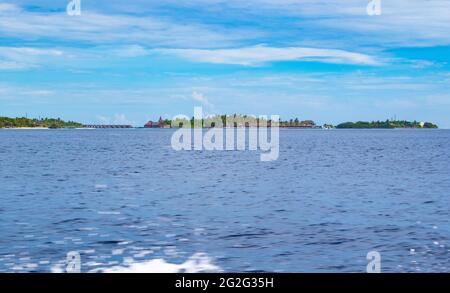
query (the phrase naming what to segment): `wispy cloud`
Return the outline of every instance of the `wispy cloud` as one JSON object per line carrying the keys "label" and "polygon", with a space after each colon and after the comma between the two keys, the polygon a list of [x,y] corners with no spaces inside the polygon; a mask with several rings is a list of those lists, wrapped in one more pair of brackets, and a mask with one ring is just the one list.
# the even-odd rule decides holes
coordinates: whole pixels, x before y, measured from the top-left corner
{"label": "wispy cloud", "polygon": [[193,91],[192,95],[192,99],[197,102],[201,103],[201,105],[205,107],[210,111],[214,109],[214,106],[205,95],[196,91]]}
{"label": "wispy cloud", "polygon": [[254,35],[258,32],[241,29],[235,29],[198,23],[188,23],[184,21],[173,21],[148,15],[106,14],[95,12],[91,10],[84,10],[80,17],[68,17],[65,12],[33,12],[21,9],[17,6],[12,4],[2,4],[0,11],[0,33],[3,37],[18,38],[33,41],[51,38],[53,42],[76,41],[93,45],[118,43],[125,44],[140,44],[150,47],[169,46],[210,47],[214,44],[230,44],[237,40],[243,40],[249,35]]}
{"label": "wispy cloud", "polygon": [[283,61],[318,61],[328,63],[374,65],[379,65],[381,62],[374,57],[368,55],[340,50],[311,48],[293,47],[279,48],[260,45],[256,46],[240,48],[207,50],[209,49],[160,49],[154,51],[165,54],[174,55],[179,57],[198,62],[222,64],[258,65],[270,62]]}
{"label": "wispy cloud", "polygon": [[20,70],[33,68],[37,68],[41,64],[47,60],[45,57],[59,57],[63,56],[63,51],[54,49],[28,48],[30,47],[0,47],[0,70]]}
{"label": "wispy cloud", "polygon": [[10,61],[0,60],[0,70],[20,70],[29,69],[34,67],[34,65],[30,64],[23,63],[14,61]]}
{"label": "wispy cloud", "polygon": [[106,124],[125,125],[135,125],[137,124],[133,121],[130,121],[125,114],[121,113],[117,114],[112,115],[114,116],[97,115],[97,119],[99,123]]}
{"label": "wispy cloud", "polygon": [[325,63],[365,65],[381,65],[387,61],[374,56],[342,50],[295,47],[270,47],[263,45],[248,47],[224,49],[149,49],[139,45],[92,47],[90,49],[68,48],[53,49],[25,47],[0,47],[0,70],[16,70],[33,69],[41,67],[54,67],[70,69],[74,68],[79,69],[105,66],[104,60],[143,57],[151,58],[160,55],[175,56],[182,59],[195,62],[218,64],[231,64],[245,66],[261,66],[272,62],[289,61],[313,61]]}
{"label": "wispy cloud", "polygon": [[9,3],[0,3],[0,13],[4,13],[17,12],[21,10],[17,5]]}
{"label": "wispy cloud", "polygon": [[138,45],[127,45],[129,46],[124,46],[116,48],[114,48],[110,50],[112,54],[118,57],[122,57],[127,58],[137,57],[149,55],[149,50],[148,50],[142,46]]}
{"label": "wispy cloud", "polygon": [[[397,46],[427,46],[447,44],[450,42],[450,23],[448,19],[450,8],[450,0],[424,0],[420,1],[402,0],[390,0],[382,1],[382,15],[377,17],[368,16],[366,10],[367,0],[246,0],[192,0],[181,3],[177,0],[155,1],[137,0],[133,1],[110,1],[108,8],[116,13],[126,11],[137,13],[149,13],[157,11],[164,15],[169,10],[177,11],[177,19],[171,20],[179,23],[180,19],[196,22],[221,23],[223,27],[231,23],[234,29],[228,31],[229,37],[233,36],[237,28],[247,28],[253,26],[253,33],[247,34],[244,39],[253,43],[265,43],[269,40],[284,44],[288,46],[303,46],[322,47],[329,45],[335,48],[348,49],[356,47],[379,46],[390,48]],[[195,34],[199,41],[203,41],[200,34]],[[220,47],[227,46],[220,43],[215,43]],[[185,14],[179,12],[185,10]]]}
{"label": "wispy cloud", "polygon": [[75,41],[97,45],[117,42],[141,45],[147,47],[207,48],[242,47],[271,41],[290,46],[327,46],[348,50],[353,47],[380,46],[391,48],[395,46],[424,46],[448,44],[450,40],[448,14],[450,10],[450,1],[444,0],[420,1],[398,0],[383,1],[382,15],[378,17],[369,17],[366,13],[367,1],[357,0],[243,0],[194,0],[184,3],[172,0],[162,1],[112,1],[107,4],[95,3],[84,3],[82,17],[68,17],[62,9],[65,5],[59,5],[60,11],[29,11],[11,3],[0,4],[0,33],[5,37],[20,38],[31,41],[51,38],[55,42]]}
{"label": "wispy cloud", "polygon": [[115,124],[130,125],[135,123],[131,121],[126,117],[126,115],[122,113],[120,114],[115,114],[114,116],[113,123]]}

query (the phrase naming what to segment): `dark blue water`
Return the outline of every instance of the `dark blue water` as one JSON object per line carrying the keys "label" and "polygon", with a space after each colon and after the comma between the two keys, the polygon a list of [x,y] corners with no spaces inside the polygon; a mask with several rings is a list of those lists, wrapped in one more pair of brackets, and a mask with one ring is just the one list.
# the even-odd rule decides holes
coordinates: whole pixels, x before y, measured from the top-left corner
{"label": "dark blue water", "polygon": [[171,130],[0,130],[0,271],[63,271],[68,251],[77,251],[81,254],[82,271],[99,271],[138,264],[157,272],[164,265],[183,265],[194,271],[203,270],[188,260],[194,256],[217,270],[228,271],[344,272],[366,272],[366,254],[373,249],[381,253],[381,271],[397,271],[450,272],[450,130],[280,130],[280,158],[275,162],[260,162],[258,153],[249,151],[201,152],[174,152],[170,146]]}

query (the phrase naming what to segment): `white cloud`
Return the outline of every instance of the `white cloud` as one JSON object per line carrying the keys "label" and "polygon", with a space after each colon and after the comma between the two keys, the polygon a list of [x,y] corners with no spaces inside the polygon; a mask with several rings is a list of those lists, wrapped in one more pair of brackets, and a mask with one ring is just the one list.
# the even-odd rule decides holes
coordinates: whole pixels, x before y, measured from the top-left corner
{"label": "white cloud", "polygon": [[129,125],[133,124],[133,122],[127,119],[126,115],[122,113],[120,114],[115,114],[113,120],[114,124]]}
{"label": "white cloud", "polygon": [[114,116],[113,117],[101,115],[97,115],[97,120],[102,124],[124,125],[135,125],[135,123],[127,118],[125,114],[121,113],[119,114],[114,114]]}
{"label": "white cloud", "polygon": [[61,56],[63,55],[63,51],[54,49],[49,49],[45,48],[43,49],[39,48],[23,47],[0,47],[0,56],[8,57],[13,58],[26,58],[32,56]]}
{"label": "white cloud", "polygon": [[97,118],[98,121],[102,124],[111,124],[111,118],[107,116],[102,115],[98,115]]}
{"label": "white cloud", "polygon": [[[299,46],[344,48],[370,46],[394,47],[399,46],[425,46],[449,44],[450,40],[448,15],[450,10],[450,0],[413,1],[409,0],[382,0],[382,16],[371,17],[366,14],[367,1],[361,0],[228,0],[192,0],[186,3],[173,0],[167,0],[162,3],[155,1],[113,1],[106,7],[98,7],[99,12],[86,8],[81,17],[69,17],[63,12],[32,12],[20,9],[17,5],[4,3],[0,5],[0,34],[5,37],[12,37],[27,40],[37,40],[41,38],[52,38],[58,41],[79,41],[97,45],[118,42],[129,44],[137,44],[147,47],[207,48],[234,47],[277,40],[292,47]],[[157,17],[147,15],[160,9],[164,12]],[[179,16],[194,10],[197,14],[187,14],[185,18]],[[221,24],[233,22],[233,27]],[[123,14],[127,11],[141,13]],[[275,21],[267,22],[268,18]],[[244,24],[238,20],[245,20]]]}
{"label": "white cloud", "polygon": [[143,47],[139,45],[129,45],[131,46],[127,46],[121,47],[117,49],[113,49],[112,52],[115,55],[119,57],[129,58],[132,57],[137,57],[144,56],[149,54],[149,51]]}
{"label": "white cloud", "polygon": [[0,70],[23,70],[27,69],[36,68],[47,59],[42,57],[60,57],[64,54],[61,50],[51,49],[32,48],[26,47],[0,47]]}
{"label": "white cloud", "polygon": [[34,66],[30,64],[20,63],[21,62],[10,61],[0,60],[0,70],[21,70],[33,68]]}
{"label": "white cloud", "polygon": [[0,3],[0,12],[3,13],[12,12],[16,12],[20,11],[20,9],[17,5],[9,3]]}
{"label": "white cloud", "polygon": [[80,17],[68,17],[65,12],[31,12],[23,10],[11,10],[13,6],[9,5],[0,10],[0,34],[4,37],[12,37],[27,40],[36,40],[42,38],[51,38],[57,41],[73,41],[86,42],[90,44],[112,44],[118,42],[122,44],[132,43],[143,44],[148,47],[169,46],[210,47],[214,44],[230,44],[237,40],[243,40],[249,35],[257,35],[257,31],[241,29],[232,29],[232,34],[228,28],[195,23],[191,24],[162,19],[151,16],[142,16],[119,14],[103,14],[85,10]]}
{"label": "white cloud", "polygon": [[154,55],[165,55],[176,56],[190,61],[220,64],[231,64],[247,66],[257,66],[272,62],[283,61],[316,61],[328,63],[368,65],[382,65],[382,60],[369,55],[341,50],[296,47],[278,48],[261,45],[250,47],[223,49],[149,49],[139,45],[129,45],[117,47],[109,46],[93,47],[89,49],[65,48],[59,48],[55,49],[49,48],[13,47],[0,47],[0,70],[14,70],[31,69],[41,67],[58,67],[69,69],[92,68],[92,66],[104,66],[104,63],[98,61],[114,58],[130,58]]}
{"label": "white cloud", "polygon": [[64,55],[63,51],[54,49],[41,48],[19,47],[0,47],[0,58],[8,59],[12,61],[23,62],[30,61],[28,60],[39,58],[43,56],[48,56],[59,57]]}
{"label": "white cloud", "polygon": [[369,17],[365,12],[365,1],[351,0],[347,1],[335,0],[327,0],[326,6],[318,0],[319,4],[314,4],[309,1],[296,1],[297,3],[308,2],[307,8],[300,10],[302,15],[309,17],[298,22],[298,26],[306,26],[313,27],[319,32],[321,27],[326,30],[339,31],[346,35],[350,33],[351,37],[344,37],[347,45],[352,43],[360,46],[371,45],[376,45],[390,48],[402,46],[427,46],[444,45],[450,43],[450,23],[449,19],[450,1],[444,0],[417,1],[403,0],[382,0],[382,15]]}
{"label": "white cloud", "polygon": [[[450,44],[450,23],[449,19],[450,1],[446,0],[382,0],[382,16],[368,16],[366,10],[368,0],[232,0],[191,0],[181,5],[179,0],[167,0],[162,4],[156,1],[149,5],[149,10],[163,6],[177,8],[188,8],[197,11],[200,18],[207,14],[222,20],[235,21],[238,25],[241,19],[257,25],[263,32],[263,40],[272,37],[282,39],[283,43],[294,44],[299,43],[303,46],[318,46],[329,45],[336,48],[337,44],[343,48],[371,46],[375,45],[389,48],[399,46],[428,46]],[[119,9],[133,5],[126,2],[115,5]],[[133,6],[142,8],[144,2],[137,0]]]}
{"label": "white cloud", "polygon": [[198,91],[194,91],[192,94],[192,99],[196,101],[201,103],[201,105],[210,109],[213,109],[214,107],[215,106],[211,103],[210,102],[207,97],[206,98],[203,94],[196,92]]}
{"label": "white cloud", "polygon": [[173,55],[193,61],[200,62],[222,64],[234,64],[251,66],[263,64],[268,62],[300,60],[305,61],[318,61],[328,63],[360,64],[365,65],[379,65],[380,61],[373,57],[368,55],[340,50],[311,48],[293,47],[281,48],[269,47],[262,45],[258,46],[228,49],[157,49],[156,52],[166,54]]}

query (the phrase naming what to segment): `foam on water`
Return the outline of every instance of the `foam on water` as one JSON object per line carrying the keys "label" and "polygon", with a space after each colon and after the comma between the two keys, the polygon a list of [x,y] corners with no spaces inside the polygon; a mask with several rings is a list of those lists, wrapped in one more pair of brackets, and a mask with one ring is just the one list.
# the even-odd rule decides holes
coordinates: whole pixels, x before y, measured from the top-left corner
{"label": "foam on water", "polygon": [[113,267],[96,269],[95,272],[118,273],[196,273],[217,272],[221,271],[220,267],[214,265],[212,260],[206,253],[196,253],[187,259],[184,263],[178,264],[170,263],[161,258],[157,259],[154,259],[142,262],[134,262],[121,266],[117,266]]}
{"label": "foam on water", "polygon": [[[102,267],[102,264],[98,263],[94,266],[101,266],[98,268],[89,270],[90,273],[96,273],[100,272],[105,273],[201,273],[222,272],[222,269],[214,264],[212,258],[204,253],[196,253],[188,258],[185,262],[180,264],[170,263],[161,258],[153,259],[141,262],[137,262],[131,258],[126,258],[123,264],[118,266]],[[51,268],[51,273],[64,273],[64,264],[59,263]]]}

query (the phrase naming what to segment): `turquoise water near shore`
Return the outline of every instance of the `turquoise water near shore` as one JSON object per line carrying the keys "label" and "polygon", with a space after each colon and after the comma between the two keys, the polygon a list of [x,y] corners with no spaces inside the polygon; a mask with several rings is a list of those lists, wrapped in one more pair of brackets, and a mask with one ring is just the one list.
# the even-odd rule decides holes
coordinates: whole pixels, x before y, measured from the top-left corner
{"label": "turquoise water near shore", "polygon": [[0,271],[64,271],[67,252],[80,251],[83,271],[104,271],[141,266],[154,272],[166,265],[172,271],[366,272],[366,254],[373,250],[381,252],[381,271],[398,272],[410,271],[433,272],[450,272],[450,130],[280,130],[280,158],[272,162],[261,162],[257,151],[173,151],[169,143],[173,130],[151,129],[112,129],[108,130],[0,130]]}

